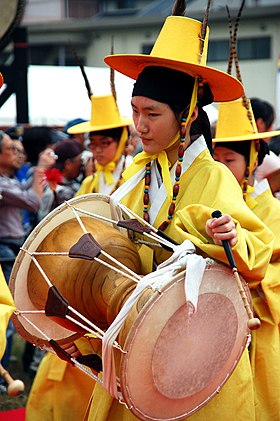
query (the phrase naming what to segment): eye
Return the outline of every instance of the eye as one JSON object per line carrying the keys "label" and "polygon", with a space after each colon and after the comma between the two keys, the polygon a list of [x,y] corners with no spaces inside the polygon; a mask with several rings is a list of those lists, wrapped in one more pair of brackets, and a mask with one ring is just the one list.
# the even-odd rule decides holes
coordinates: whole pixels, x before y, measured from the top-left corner
{"label": "eye", "polygon": [[159,115],[160,114],[153,113],[149,113],[148,116],[154,118],[154,117],[158,117]]}

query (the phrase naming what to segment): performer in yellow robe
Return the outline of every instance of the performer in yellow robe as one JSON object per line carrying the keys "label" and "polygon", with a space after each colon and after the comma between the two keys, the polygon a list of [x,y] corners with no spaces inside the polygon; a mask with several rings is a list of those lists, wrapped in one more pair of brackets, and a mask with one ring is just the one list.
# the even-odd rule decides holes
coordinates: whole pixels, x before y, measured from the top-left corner
{"label": "performer in yellow robe", "polygon": [[[90,121],[77,124],[69,129],[69,133],[85,133],[90,132],[90,147],[97,160],[97,171],[85,179],[76,195],[97,192],[108,194],[118,187],[122,172],[127,163],[132,161],[131,156],[125,157],[125,148],[128,135],[128,126],[132,120],[121,117],[113,95],[91,96],[92,109]],[[95,381],[67,362],[59,359],[55,354],[48,353],[43,359],[39,367],[27,402],[26,415],[27,421],[55,420],[64,421],[62,420],[73,421],[82,420],[90,397],[95,384]],[[76,341],[77,348],[84,354],[90,354],[92,350],[86,347],[84,341]],[[39,396],[44,396],[43,403]]]}
{"label": "performer in yellow robe", "polygon": [[5,280],[1,266],[0,267],[0,316],[1,314],[0,321],[0,336],[1,334],[0,343],[0,359],[2,358],[5,350],[6,344],[6,329],[10,318],[12,314],[15,309],[12,296],[8,287],[6,280]]}
{"label": "performer in yellow robe", "polygon": [[96,96],[92,95],[91,99],[92,107],[92,112],[90,121],[73,126],[67,131],[71,134],[80,133],[89,133],[89,148],[92,152],[95,160],[95,170],[94,174],[89,176],[84,179],[76,196],[91,193],[100,193],[109,195],[119,187],[123,170],[132,162],[132,156],[127,154],[128,127],[132,122],[130,119],[121,117],[115,100],[112,94],[103,96]]}
{"label": "performer in yellow robe", "polygon": [[245,201],[249,208],[271,229],[275,236],[273,253],[264,278],[259,286],[252,290],[253,305],[256,313],[261,321],[261,327],[257,330],[252,332],[252,342],[250,348],[250,357],[254,379],[256,418],[257,421],[280,421],[280,334],[279,330],[280,316],[280,203],[273,195],[266,179],[254,185],[254,173],[256,169],[262,162],[268,150],[263,140],[259,140],[259,136],[266,138],[279,135],[280,131],[273,131],[258,133],[254,117],[250,106],[250,121],[248,117],[248,111],[242,101],[239,101],[220,104],[216,133],[214,153],[214,159],[225,164],[232,172],[243,189]]}
{"label": "performer in yellow robe", "polygon": [[[114,69],[136,80],[132,96],[133,120],[142,142],[144,152],[137,155],[133,164],[122,174],[125,181],[111,197],[114,203],[122,203],[180,244],[187,239],[194,243],[198,253],[228,264],[220,239],[229,240],[237,266],[251,288],[256,287],[264,277],[271,254],[274,238],[272,233],[250,210],[243,200],[240,186],[227,168],[213,160],[207,147],[211,150],[210,124],[201,106],[214,101],[227,101],[243,95],[243,88],[230,76],[206,66],[207,37],[203,40],[201,23],[181,16],[170,16],[166,21],[150,55],[117,55],[105,57],[105,62]],[[252,375],[247,348],[231,376],[219,393],[202,408],[191,416],[187,420],[220,421],[254,421],[255,416]],[[90,421],[130,421],[138,419],[126,407],[113,398],[97,383],[85,418]],[[154,251],[153,261],[158,264],[165,260],[169,254],[160,249]],[[211,220],[211,213],[218,208],[224,215],[220,218]]]}

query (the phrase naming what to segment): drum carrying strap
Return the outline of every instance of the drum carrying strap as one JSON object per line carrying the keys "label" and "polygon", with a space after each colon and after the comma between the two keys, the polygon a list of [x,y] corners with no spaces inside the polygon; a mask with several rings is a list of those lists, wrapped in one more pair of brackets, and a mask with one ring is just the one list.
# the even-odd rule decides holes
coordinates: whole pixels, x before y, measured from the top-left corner
{"label": "drum carrying strap", "polygon": [[129,312],[145,288],[150,288],[158,290],[168,283],[176,273],[185,270],[185,289],[186,301],[190,302],[193,307],[193,311],[196,311],[199,289],[203,276],[206,264],[206,259],[199,255],[195,254],[195,246],[189,240],[185,240],[181,245],[177,246],[174,252],[170,258],[158,266],[157,270],[143,277],[137,284],[135,289],[124,305],[111,325],[106,332],[103,338],[102,343],[103,377],[103,386],[114,398],[119,399],[117,387],[115,364],[112,349],[113,342],[115,341],[124,323]]}

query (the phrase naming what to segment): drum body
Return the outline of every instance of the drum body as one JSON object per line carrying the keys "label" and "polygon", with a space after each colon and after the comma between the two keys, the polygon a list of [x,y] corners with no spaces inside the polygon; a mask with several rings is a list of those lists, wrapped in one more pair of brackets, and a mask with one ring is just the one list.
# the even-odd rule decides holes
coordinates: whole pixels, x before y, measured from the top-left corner
{"label": "drum body", "polygon": [[[14,325],[20,334],[28,341],[39,346],[48,346],[48,338],[56,341],[61,344],[67,343],[80,337],[84,332],[79,332],[77,327],[65,320],[49,318],[43,313],[47,299],[49,287],[42,274],[31,258],[32,253],[45,252],[49,254],[34,256],[46,276],[68,302],[73,307],[90,321],[97,324],[101,329],[105,329],[115,316],[111,310],[110,300],[118,301],[114,296],[116,281],[119,287],[117,293],[121,301],[120,293],[125,295],[135,286],[134,282],[122,277],[117,273],[92,260],[76,259],[71,258],[67,255],[60,255],[55,253],[68,252],[84,233],[69,204],[80,210],[96,213],[108,218],[116,217],[117,209],[112,209],[109,201],[109,197],[105,195],[93,194],[78,197],[58,207],[41,221],[25,242],[15,262],[11,276],[10,285],[17,310],[42,310],[40,314],[28,314],[28,319],[19,314],[13,316]],[[110,223],[102,222],[90,217],[80,214],[81,219],[87,231],[91,233],[104,250],[133,271],[139,272],[140,260],[137,251],[126,235]]]}

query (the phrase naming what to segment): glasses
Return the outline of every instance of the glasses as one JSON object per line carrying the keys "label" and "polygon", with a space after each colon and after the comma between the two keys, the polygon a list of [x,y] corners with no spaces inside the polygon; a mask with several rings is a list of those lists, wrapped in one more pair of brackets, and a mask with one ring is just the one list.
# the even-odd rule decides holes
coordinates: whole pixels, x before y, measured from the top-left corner
{"label": "glasses", "polygon": [[3,150],[15,152],[14,153],[18,152],[17,151],[17,149],[15,145],[10,145],[12,146],[4,147]]}
{"label": "glasses", "polygon": [[17,148],[15,148],[15,152],[20,155],[25,156],[26,156],[26,154],[24,150]]}
{"label": "glasses", "polygon": [[102,139],[104,140],[95,141],[97,140],[92,141],[88,146],[89,149],[92,150],[93,150],[99,147],[99,148],[104,149],[111,145],[113,143],[117,141],[113,140],[110,140]]}

